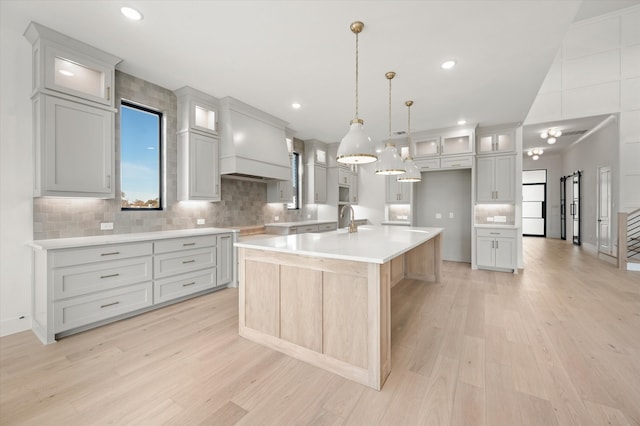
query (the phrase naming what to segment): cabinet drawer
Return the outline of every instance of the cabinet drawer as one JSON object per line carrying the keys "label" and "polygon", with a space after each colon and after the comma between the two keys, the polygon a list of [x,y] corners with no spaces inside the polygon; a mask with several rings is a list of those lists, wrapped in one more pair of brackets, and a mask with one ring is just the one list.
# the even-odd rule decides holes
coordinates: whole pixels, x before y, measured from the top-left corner
{"label": "cabinet drawer", "polygon": [[158,241],[154,242],[154,253],[158,254],[160,253],[175,252],[175,251],[192,249],[215,246],[216,244],[216,235],[206,235],[204,236],[186,237],[182,238],[170,239]]}
{"label": "cabinet drawer", "polygon": [[419,169],[422,170],[439,169],[440,167],[440,159],[436,158],[432,158],[434,159],[424,159],[414,160],[414,162]]}
{"label": "cabinet drawer", "polygon": [[119,288],[84,296],[74,298],[62,301],[54,302],[54,328],[56,333],[82,326],[130,312],[152,305],[152,282],[138,284]]}
{"label": "cabinet drawer", "polygon": [[216,266],[216,247],[206,247],[206,248],[161,254],[155,256],[154,269],[154,276],[156,279],[191,271],[214,267]]}
{"label": "cabinet drawer", "polygon": [[154,281],[154,303],[159,303],[191,294],[204,290],[216,287],[217,283],[216,276],[216,268],[210,268],[210,269],[168,278]]}
{"label": "cabinet drawer", "polygon": [[305,226],[298,226],[297,228],[297,232],[298,234],[305,233],[311,233],[318,232],[318,225],[307,225]]}
{"label": "cabinet drawer", "polygon": [[59,267],[84,264],[103,261],[107,261],[148,255],[152,254],[152,242],[112,245],[107,245],[61,250],[57,250],[52,253],[51,264],[52,267]]}
{"label": "cabinet drawer", "polygon": [[473,163],[473,156],[460,156],[462,157],[446,158],[441,158],[441,168],[471,168]]}
{"label": "cabinet drawer", "polygon": [[106,290],[125,285],[152,280],[152,260],[151,256],[120,260],[59,268],[53,270],[54,294],[55,300]]}
{"label": "cabinet drawer", "polygon": [[516,229],[510,229],[488,228],[477,228],[477,237],[493,237],[512,238],[516,238]]}
{"label": "cabinet drawer", "polygon": [[319,224],[318,227],[318,232],[325,232],[332,231],[337,229],[337,223],[327,223],[323,224]]}

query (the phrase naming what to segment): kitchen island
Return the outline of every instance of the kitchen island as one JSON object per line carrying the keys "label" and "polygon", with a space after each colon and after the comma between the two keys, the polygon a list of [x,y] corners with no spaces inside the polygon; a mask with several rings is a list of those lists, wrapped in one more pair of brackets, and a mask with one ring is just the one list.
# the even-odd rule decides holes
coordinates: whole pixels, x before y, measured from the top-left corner
{"label": "kitchen island", "polygon": [[390,294],[392,286],[404,278],[426,281],[439,281],[441,272],[441,228],[388,227],[360,226],[357,233],[348,233],[342,230],[318,234],[303,234],[275,237],[238,243],[239,311],[239,334],[246,338],[357,382],[380,390],[391,370],[391,315]]}

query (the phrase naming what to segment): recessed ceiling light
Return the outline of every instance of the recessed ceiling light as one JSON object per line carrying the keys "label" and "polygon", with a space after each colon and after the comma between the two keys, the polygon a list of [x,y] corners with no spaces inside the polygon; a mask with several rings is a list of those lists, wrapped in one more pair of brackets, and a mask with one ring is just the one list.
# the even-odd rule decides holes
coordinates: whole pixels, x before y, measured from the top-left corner
{"label": "recessed ceiling light", "polygon": [[65,76],[69,77],[73,77],[74,75],[75,74],[70,71],[66,70],[62,69],[64,70],[59,70],[59,73]]}
{"label": "recessed ceiling light", "polygon": [[295,102],[291,104],[291,107],[294,109],[299,109],[301,108],[301,104],[297,102]]}
{"label": "recessed ceiling light", "polygon": [[129,19],[136,21],[140,21],[143,17],[141,13],[137,10],[133,8],[129,7],[123,7],[120,9],[122,14]]}
{"label": "recessed ceiling light", "polygon": [[441,64],[441,68],[442,68],[447,70],[452,68],[456,65],[456,61],[452,60],[447,60]]}
{"label": "recessed ceiling light", "polygon": [[466,124],[466,120],[462,119],[457,122],[458,125],[462,125]]}

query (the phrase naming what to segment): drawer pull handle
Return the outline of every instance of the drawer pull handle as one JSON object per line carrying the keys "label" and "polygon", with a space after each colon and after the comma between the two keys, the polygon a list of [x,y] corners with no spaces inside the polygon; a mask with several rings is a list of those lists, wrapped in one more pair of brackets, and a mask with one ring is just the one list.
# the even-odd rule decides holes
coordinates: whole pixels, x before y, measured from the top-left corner
{"label": "drawer pull handle", "polygon": [[191,243],[183,243],[183,246],[193,246],[197,243],[193,242]]}
{"label": "drawer pull handle", "polygon": [[498,232],[490,232],[491,235],[500,235],[500,233]]}
{"label": "drawer pull handle", "polygon": [[109,252],[107,253],[102,253],[101,256],[105,256],[116,255],[120,254],[120,252]]}
{"label": "drawer pull handle", "polygon": [[99,308],[105,308],[107,307],[116,305],[120,303],[121,302],[117,301],[115,302],[99,306],[101,307]]}
{"label": "drawer pull handle", "polygon": [[189,263],[193,263],[196,261],[193,259],[191,260],[184,261],[181,263],[185,264]]}
{"label": "drawer pull handle", "polygon": [[101,280],[102,279],[114,277],[116,277],[120,275],[119,273],[115,273],[115,274],[106,275],[104,276],[100,276]]}
{"label": "drawer pull handle", "polygon": [[182,284],[182,287],[185,287],[197,284],[195,282],[191,282],[189,283]]}

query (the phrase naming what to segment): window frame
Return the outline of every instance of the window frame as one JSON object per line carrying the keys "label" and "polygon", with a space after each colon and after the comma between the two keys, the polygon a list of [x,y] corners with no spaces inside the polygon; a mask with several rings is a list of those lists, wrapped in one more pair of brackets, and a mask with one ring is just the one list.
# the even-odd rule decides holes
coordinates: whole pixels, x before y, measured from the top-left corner
{"label": "window frame", "polygon": [[[293,151],[290,155],[291,155],[292,175],[292,189],[295,190],[294,197],[294,202],[290,203],[287,203],[287,210],[301,210],[302,181],[301,170],[301,154],[297,152]],[[297,172],[294,175],[294,171]]]}
{"label": "window frame", "polygon": [[[129,100],[120,99],[120,133],[119,131],[120,149],[120,189],[119,193],[120,201],[120,211],[164,211],[164,190],[163,186],[164,178],[164,147],[165,139],[163,130],[164,126],[164,113],[157,109]],[[122,107],[124,106],[158,116],[158,207],[122,207],[122,155],[123,151],[122,147],[123,143],[122,136]]]}

